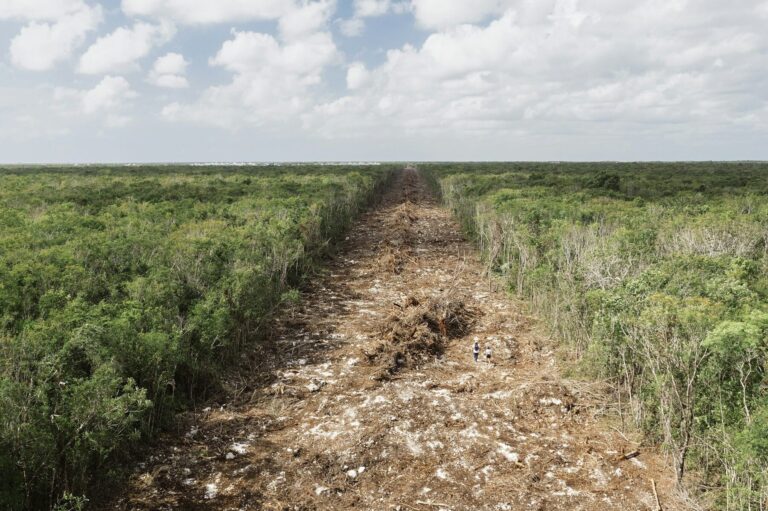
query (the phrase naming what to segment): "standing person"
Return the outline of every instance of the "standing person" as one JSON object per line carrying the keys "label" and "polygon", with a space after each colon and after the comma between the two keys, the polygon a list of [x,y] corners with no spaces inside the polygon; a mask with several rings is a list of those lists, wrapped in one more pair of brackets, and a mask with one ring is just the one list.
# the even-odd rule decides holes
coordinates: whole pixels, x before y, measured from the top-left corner
{"label": "standing person", "polygon": [[491,345],[488,345],[485,350],[485,354],[487,363],[491,364],[492,350],[490,346]]}
{"label": "standing person", "polygon": [[473,354],[474,362],[477,364],[480,351],[480,348],[478,336],[474,338],[473,350]]}

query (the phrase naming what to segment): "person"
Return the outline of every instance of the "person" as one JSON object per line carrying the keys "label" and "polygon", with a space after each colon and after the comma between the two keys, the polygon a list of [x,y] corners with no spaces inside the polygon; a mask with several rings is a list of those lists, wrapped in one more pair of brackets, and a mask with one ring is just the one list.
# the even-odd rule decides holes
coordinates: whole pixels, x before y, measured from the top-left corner
{"label": "person", "polygon": [[491,363],[492,351],[491,347],[489,346],[487,346],[485,350],[486,361],[490,364]]}
{"label": "person", "polygon": [[477,364],[480,351],[480,348],[479,341],[478,337],[475,337],[474,340],[473,350],[473,354],[474,362]]}

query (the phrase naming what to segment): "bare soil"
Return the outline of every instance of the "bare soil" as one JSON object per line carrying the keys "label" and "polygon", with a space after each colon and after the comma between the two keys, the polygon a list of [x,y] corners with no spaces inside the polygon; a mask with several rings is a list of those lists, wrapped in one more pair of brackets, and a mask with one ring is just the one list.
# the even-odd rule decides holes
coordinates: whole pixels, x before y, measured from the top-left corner
{"label": "bare soil", "polygon": [[[675,496],[673,474],[660,454],[618,431],[610,398],[602,385],[564,379],[550,342],[534,329],[535,321],[487,277],[475,248],[465,240],[450,213],[438,205],[415,170],[407,168],[377,206],[360,220],[325,271],[303,292],[301,305],[284,309],[274,323],[275,339],[269,348],[247,354],[229,376],[227,397],[185,416],[183,432],[164,438],[105,509],[305,510],[324,509],[415,510],[657,510],[654,483],[663,509],[683,509]],[[472,358],[473,337],[478,337],[483,350],[477,364]],[[485,346],[492,347],[492,362],[485,361]]]}

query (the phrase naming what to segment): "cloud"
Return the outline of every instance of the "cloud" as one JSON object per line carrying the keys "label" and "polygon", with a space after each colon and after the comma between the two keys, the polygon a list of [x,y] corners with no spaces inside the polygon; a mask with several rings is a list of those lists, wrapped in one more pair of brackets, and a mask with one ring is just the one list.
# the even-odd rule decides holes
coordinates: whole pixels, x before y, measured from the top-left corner
{"label": "cloud", "polygon": [[387,13],[391,6],[391,0],[355,0],[354,7],[355,17],[361,18],[381,16]]}
{"label": "cloud", "polygon": [[[414,17],[382,20],[382,24],[400,23],[387,33],[420,41],[405,45],[403,40],[360,39],[349,49],[350,61],[338,50],[328,26],[338,0],[122,0],[123,13],[132,18],[101,36],[80,58],[78,72],[111,78],[93,90],[61,90],[61,105],[69,105],[73,118],[53,115],[53,124],[68,126],[79,118],[116,125],[126,122],[135,93],[121,75],[147,65],[146,81],[162,88],[189,87],[185,66],[199,45],[165,55],[156,49],[173,36],[174,28],[218,23],[236,27],[209,60],[213,77],[224,75],[215,85],[197,92],[194,100],[166,105],[163,117],[181,123],[211,124],[228,129],[252,129],[254,133],[285,129],[293,137],[359,138],[370,140],[432,140],[435,147],[466,139],[466,147],[507,147],[508,141],[539,137],[549,149],[572,140],[602,140],[602,148],[606,139],[656,137],[677,141],[709,133],[729,134],[734,142],[743,133],[756,140],[768,130],[768,41],[764,28],[768,13],[767,0],[741,0],[737,8],[720,0],[527,0],[354,0],[348,19],[333,20],[339,33],[357,37],[379,17],[406,12]],[[0,0],[0,19],[19,24],[6,63],[29,70],[48,70],[80,49],[101,20],[102,10],[96,0]],[[424,32],[413,36],[408,29],[412,22]],[[40,104],[39,110],[59,107]]]}
{"label": "cloud", "polygon": [[323,74],[328,66],[340,60],[340,55],[327,26],[336,5],[334,0],[318,0],[293,3],[283,11],[278,23],[279,38],[267,33],[233,30],[231,38],[223,43],[216,55],[208,63],[232,73],[232,81],[227,84],[210,87],[204,91],[196,102],[189,104],[172,103],[164,108],[163,114],[168,120],[197,122],[233,128],[245,125],[265,126],[274,123],[294,122],[314,105],[314,90],[322,81]]}
{"label": "cloud", "polygon": [[343,19],[337,20],[338,26],[339,24],[339,29],[344,36],[349,37],[356,37],[361,36],[365,28],[365,23],[362,19],[356,18],[351,18],[349,19]]}
{"label": "cloud", "polygon": [[507,8],[513,5],[513,0],[481,0],[450,2],[442,0],[411,0],[411,6],[417,22],[421,27],[429,29],[443,29],[461,24],[482,22],[492,15],[502,13]]}
{"label": "cloud", "polygon": [[87,49],[80,59],[77,71],[84,74],[99,74],[132,71],[137,69],[136,61],[144,57],[155,47],[167,43],[175,34],[175,27],[165,22],[158,25],[143,23],[137,23],[131,28],[120,27],[110,34],[101,37]]}
{"label": "cloud", "polygon": [[83,110],[86,114],[90,114],[107,111],[111,112],[122,106],[128,100],[136,96],[129,83],[125,78],[121,77],[105,76],[94,88],[87,91],[83,94],[82,100]]}
{"label": "cloud", "polygon": [[32,71],[45,71],[51,69],[57,63],[70,57],[74,50],[82,45],[88,32],[95,30],[103,19],[101,6],[90,7],[82,2],[73,0],[49,1],[35,1],[23,2],[16,0],[4,0],[0,5],[0,19],[32,20],[12,39],[10,47],[11,62],[16,67]]}
{"label": "cloud", "polygon": [[315,33],[323,28],[336,7],[336,0],[316,0],[318,1],[305,2],[289,9],[279,18],[279,28],[281,36],[284,40],[291,40],[300,38],[309,34]]}
{"label": "cloud", "polygon": [[120,127],[129,123],[131,118],[125,113],[131,101],[138,96],[126,79],[119,76],[105,76],[94,88],[85,90],[58,88],[54,91],[54,97],[65,115],[69,108],[88,117],[100,119],[106,127]]}
{"label": "cloud", "polygon": [[224,43],[210,64],[228,70],[234,74],[230,84],[211,87],[204,92],[196,103],[184,105],[176,103],[164,107],[163,114],[167,119],[177,121],[187,120],[232,128],[246,124],[262,126],[294,120],[312,106],[311,89],[320,83],[323,72],[327,66],[338,59],[338,51],[329,32],[318,32],[282,42],[268,34],[245,31],[232,31],[232,38]]}
{"label": "cloud", "polygon": [[81,0],[3,0],[0,4],[0,20],[5,19],[28,21],[35,20],[57,21],[61,18],[89,9],[89,7]]}
{"label": "cloud", "polygon": [[182,24],[199,24],[232,23],[263,20],[276,20],[292,10],[297,4],[292,0],[146,0],[122,0],[122,11],[129,16],[152,17],[162,19],[169,19]]}
{"label": "cloud", "polygon": [[359,18],[378,17],[389,13],[402,14],[410,11],[413,8],[410,2],[406,0],[354,0],[354,17]]}
{"label": "cloud", "polygon": [[379,17],[389,13],[401,14],[409,11],[411,7],[407,1],[379,0],[355,0],[354,5],[354,15],[350,18],[337,20],[341,33],[347,37],[358,37],[365,31],[365,18]]}
{"label": "cloud", "polygon": [[367,83],[370,77],[370,74],[364,63],[357,62],[352,64],[348,68],[346,78],[347,88],[350,90],[355,90],[359,89]]}
{"label": "cloud", "polygon": [[768,18],[768,1],[767,1],[758,5],[755,9],[759,16],[764,18]]}
{"label": "cloud", "polygon": [[323,26],[336,7],[336,0],[218,0],[214,1],[206,0],[122,0],[122,11],[129,16],[149,17],[187,25],[199,25],[229,23],[241,23],[255,21],[278,21],[281,35],[284,39],[297,38],[316,31]]}
{"label": "cloud", "polygon": [[760,20],[736,14],[729,6],[710,0],[701,3],[619,0],[609,3],[599,0],[521,0],[516,3],[478,0],[472,4],[429,0],[413,0],[414,15],[420,25],[435,29],[420,47],[408,45],[387,52],[384,64],[369,70],[353,64],[347,71],[347,95],[318,104],[304,119],[306,127],[331,138],[403,132],[424,135],[475,134],[500,140],[511,135],[551,134],[581,136],[586,132],[611,136],[621,132],[626,136],[670,130],[695,133],[748,123],[763,125],[768,97],[767,81],[762,70],[768,65],[768,38],[762,33]]}
{"label": "cloud", "polygon": [[325,65],[337,52],[329,33],[317,33],[282,46],[272,35],[262,33],[233,31],[233,38],[225,42],[215,57],[211,60],[211,64],[240,74],[254,74],[274,72],[287,75],[303,76],[303,81],[315,83],[319,80],[319,73]]}
{"label": "cloud", "polygon": [[189,84],[185,75],[188,63],[182,54],[175,53],[169,53],[159,58],[155,62],[152,70],[149,75],[149,82],[159,87],[170,88],[187,88]]}

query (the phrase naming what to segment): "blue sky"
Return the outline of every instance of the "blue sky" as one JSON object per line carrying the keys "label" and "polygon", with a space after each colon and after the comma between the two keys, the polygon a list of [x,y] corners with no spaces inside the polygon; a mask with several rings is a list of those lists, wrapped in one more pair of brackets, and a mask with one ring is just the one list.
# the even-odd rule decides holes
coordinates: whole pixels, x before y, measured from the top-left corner
{"label": "blue sky", "polygon": [[0,0],[0,162],[304,161],[313,160],[651,160],[768,159],[768,0],[433,0],[53,0]]}

